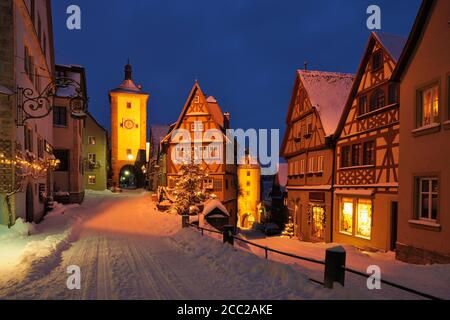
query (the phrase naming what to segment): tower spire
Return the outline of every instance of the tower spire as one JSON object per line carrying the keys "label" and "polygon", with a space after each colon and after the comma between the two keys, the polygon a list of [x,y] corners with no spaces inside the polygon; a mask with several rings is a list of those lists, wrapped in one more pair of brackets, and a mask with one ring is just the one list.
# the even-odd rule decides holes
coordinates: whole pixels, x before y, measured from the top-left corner
{"label": "tower spire", "polygon": [[130,62],[130,60],[129,57],[126,65],[125,68],[125,80],[131,80],[132,78],[132,68]]}

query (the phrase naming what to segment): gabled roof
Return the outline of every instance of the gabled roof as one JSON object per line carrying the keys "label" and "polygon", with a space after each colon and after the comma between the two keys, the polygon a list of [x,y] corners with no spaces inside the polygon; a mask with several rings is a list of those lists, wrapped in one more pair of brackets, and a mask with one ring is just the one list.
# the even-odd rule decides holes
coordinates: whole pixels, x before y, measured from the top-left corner
{"label": "gabled roof", "polygon": [[400,57],[400,56],[403,51],[407,38],[397,35],[389,34],[381,32],[373,32],[373,34],[380,43],[385,49],[394,61],[397,62]]}
{"label": "gabled roof", "polygon": [[291,117],[295,107],[295,98],[301,81],[306,91],[311,104],[315,107],[323,127],[325,136],[329,136],[334,134],[344,107],[354,79],[354,74],[349,74],[332,72],[318,71],[298,70],[286,120],[287,129],[282,142],[281,150],[284,151],[288,141]]}
{"label": "gabled roof", "polygon": [[104,131],[107,136],[108,136],[108,130],[103,127],[92,114],[88,111],[86,113],[89,118],[93,121],[93,123],[103,131]]}
{"label": "gabled roof", "polygon": [[299,70],[298,75],[306,90],[311,103],[316,109],[320,116],[320,118],[326,137],[334,134],[354,80],[354,74],[349,74],[319,71],[313,71]]}
{"label": "gabled roof", "polygon": [[[170,139],[172,131],[179,129],[182,122],[187,112],[189,107],[192,100],[195,96],[198,91],[199,91],[201,95],[205,96],[202,91],[197,81],[196,81],[192,89],[176,123],[172,125],[170,131],[162,141],[163,142],[167,141]],[[224,130],[224,116],[218,104],[216,99],[211,96],[206,99],[207,105],[208,110],[212,117],[215,122],[219,125],[220,129]]]}
{"label": "gabled roof", "polygon": [[[380,44],[393,60],[397,63],[400,49],[400,46],[403,49],[406,42],[406,38],[400,36],[390,35],[383,33],[372,32],[370,36],[360,64],[351,90],[346,103],[337,128],[336,131],[335,136],[337,139],[340,135],[345,125],[346,120],[353,103],[353,100],[358,90],[361,80],[366,69],[367,64],[369,61],[373,48],[377,42]],[[399,43],[394,44],[396,40]]]}
{"label": "gabled roof", "polygon": [[398,63],[393,73],[392,79],[395,81],[400,81],[409,64],[412,59],[416,49],[419,44],[428,22],[431,16],[432,10],[436,0],[423,0],[417,16],[408,39],[406,43],[405,47],[398,61]]}

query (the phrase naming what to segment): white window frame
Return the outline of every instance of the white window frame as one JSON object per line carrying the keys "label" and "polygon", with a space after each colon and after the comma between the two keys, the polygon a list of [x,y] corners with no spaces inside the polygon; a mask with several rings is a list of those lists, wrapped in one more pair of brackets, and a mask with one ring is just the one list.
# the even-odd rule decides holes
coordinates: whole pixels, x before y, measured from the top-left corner
{"label": "white window frame", "polygon": [[[436,222],[437,220],[437,216],[435,220],[432,217],[432,203],[433,195],[437,195],[437,201],[439,201],[439,192],[433,192],[432,189],[433,181],[436,181],[438,184],[438,191],[439,189],[439,179],[435,177],[418,177],[419,181],[418,198],[419,196],[417,218],[418,220]],[[428,195],[428,218],[423,218],[422,215],[422,211],[423,197],[424,195]],[[430,191],[426,192],[421,191],[424,189],[422,187],[425,180],[429,185],[429,190]],[[437,213],[438,216],[439,211],[437,208],[438,212]]]}
{"label": "white window frame", "polygon": [[305,175],[306,171],[305,169],[306,161],[305,159],[301,159],[300,162],[300,175]]}
{"label": "white window frame", "polygon": [[308,173],[314,173],[314,167],[315,157],[311,157],[309,158],[308,169]]}
{"label": "white window frame", "polygon": [[204,130],[204,126],[203,122],[199,121],[195,121],[194,123],[191,123],[191,131],[194,132],[203,132]]}
{"label": "white window frame", "polygon": [[323,173],[324,171],[324,156],[318,156],[317,165],[317,172],[319,173]]}
{"label": "white window frame", "polygon": [[[97,160],[96,155],[96,153],[88,153],[88,159],[89,163],[91,163],[96,164]],[[92,161],[93,160],[95,161]]]}

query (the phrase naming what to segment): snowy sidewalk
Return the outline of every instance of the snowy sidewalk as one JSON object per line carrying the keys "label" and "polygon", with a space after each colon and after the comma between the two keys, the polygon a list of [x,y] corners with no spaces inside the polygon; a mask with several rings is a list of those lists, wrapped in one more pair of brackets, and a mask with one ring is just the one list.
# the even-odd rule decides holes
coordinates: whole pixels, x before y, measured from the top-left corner
{"label": "snowy sidewalk", "polygon": [[[284,252],[290,253],[319,260],[325,260],[325,249],[340,245],[346,249],[347,260],[346,261],[347,267],[364,273],[370,265],[375,265],[380,267],[383,279],[426,293],[445,299],[450,299],[450,265],[430,265],[426,266],[409,264],[401,262],[395,259],[395,252],[389,252],[385,253],[379,252],[369,252],[361,251],[352,246],[334,243],[330,244],[301,242],[296,239],[289,239],[278,236],[274,237],[265,237],[260,232],[254,231],[243,231],[239,236],[252,242]],[[307,273],[312,279],[323,280],[323,266],[318,265],[284,256],[274,253],[269,253],[270,260],[290,264],[294,264],[305,268]],[[392,297],[405,298],[417,298],[417,296],[411,295],[383,284],[383,290],[378,292],[372,291],[374,298],[388,298]],[[346,285],[351,286],[365,286],[365,279],[361,277],[347,273]],[[264,250],[252,246],[242,245],[243,249],[251,252],[264,258]]]}

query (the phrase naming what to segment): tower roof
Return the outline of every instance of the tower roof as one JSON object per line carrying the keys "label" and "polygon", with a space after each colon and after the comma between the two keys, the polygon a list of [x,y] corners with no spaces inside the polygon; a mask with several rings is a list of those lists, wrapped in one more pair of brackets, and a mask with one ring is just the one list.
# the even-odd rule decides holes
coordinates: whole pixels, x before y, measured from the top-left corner
{"label": "tower roof", "polygon": [[111,91],[111,92],[132,93],[145,93],[141,91],[143,90],[140,86],[136,85],[132,79],[132,67],[129,61],[128,59],[128,61],[124,68],[124,79],[120,85],[116,88],[112,90]]}

